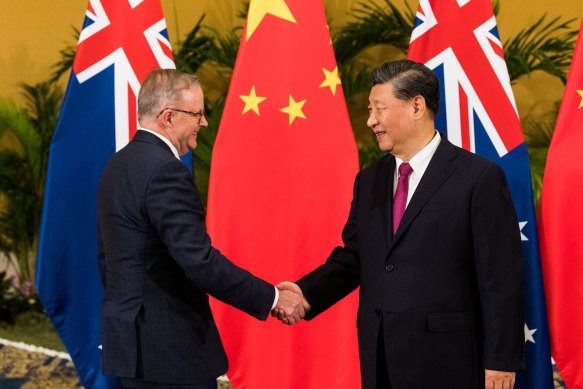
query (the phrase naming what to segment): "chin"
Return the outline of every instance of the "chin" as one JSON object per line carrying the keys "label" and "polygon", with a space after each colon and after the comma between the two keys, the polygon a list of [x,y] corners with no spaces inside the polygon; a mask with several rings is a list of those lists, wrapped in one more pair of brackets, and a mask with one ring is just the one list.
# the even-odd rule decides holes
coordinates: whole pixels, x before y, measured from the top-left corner
{"label": "chin", "polygon": [[384,152],[391,152],[393,148],[393,147],[387,145],[379,144],[379,149]]}

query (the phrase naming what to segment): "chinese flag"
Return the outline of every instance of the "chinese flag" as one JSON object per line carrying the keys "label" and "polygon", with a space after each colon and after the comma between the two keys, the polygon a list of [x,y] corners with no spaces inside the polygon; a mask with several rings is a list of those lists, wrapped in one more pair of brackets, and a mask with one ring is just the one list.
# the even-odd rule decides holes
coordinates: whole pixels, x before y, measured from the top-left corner
{"label": "chinese flag", "polygon": [[583,197],[583,166],[580,155],[583,145],[583,36],[580,32],[574,55],[555,130],[548,154],[541,197],[540,224],[540,240],[543,270],[551,343],[551,353],[567,387],[571,389],[583,389]]}
{"label": "chinese flag", "polygon": [[[235,263],[274,284],[286,280],[296,280],[324,262],[335,246],[341,243],[341,231],[348,216],[354,179],[358,168],[357,151],[350,125],[323,7],[321,0],[252,0],[220,127],[213,152],[208,205],[208,229],[214,245]],[[230,362],[229,379],[235,388],[357,388],[360,383],[356,328],[357,294],[352,294],[314,320],[289,327],[270,317],[267,322],[262,322],[219,302],[213,301],[213,309]]]}

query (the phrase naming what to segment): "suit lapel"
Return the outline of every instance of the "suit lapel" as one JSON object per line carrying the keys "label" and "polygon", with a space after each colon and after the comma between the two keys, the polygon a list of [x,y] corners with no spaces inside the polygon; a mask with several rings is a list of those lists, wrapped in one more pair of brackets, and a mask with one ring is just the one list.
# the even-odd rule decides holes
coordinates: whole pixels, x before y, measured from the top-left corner
{"label": "suit lapel", "polygon": [[[396,233],[393,239],[391,247],[398,241],[429,200],[447,179],[456,168],[451,162],[458,154],[452,144],[442,136],[441,141],[424,174],[411,199],[404,213]],[[390,196],[391,200],[391,221],[392,219],[392,196]]]}

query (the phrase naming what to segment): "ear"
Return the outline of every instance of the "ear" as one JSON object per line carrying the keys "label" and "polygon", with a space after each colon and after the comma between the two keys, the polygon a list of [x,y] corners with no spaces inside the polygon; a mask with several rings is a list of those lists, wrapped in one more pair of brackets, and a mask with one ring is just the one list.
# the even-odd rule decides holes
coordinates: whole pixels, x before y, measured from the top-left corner
{"label": "ear", "polygon": [[412,103],[413,115],[415,119],[419,119],[423,117],[426,113],[427,109],[425,100],[422,96],[418,95],[419,96],[415,96],[412,100]]}
{"label": "ear", "polygon": [[166,109],[162,114],[158,116],[156,120],[156,124],[161,128],[166,128],[172,125],[174,117],[173,116],[173,111],[169,109]]}

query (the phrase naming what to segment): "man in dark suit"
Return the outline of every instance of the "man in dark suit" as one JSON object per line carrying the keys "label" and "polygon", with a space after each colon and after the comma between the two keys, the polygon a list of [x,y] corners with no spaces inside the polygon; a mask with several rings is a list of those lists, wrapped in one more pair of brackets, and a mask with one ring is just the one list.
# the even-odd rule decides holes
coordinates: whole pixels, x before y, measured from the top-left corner
{"label": "man in dark suit", "polygon": [[197,133],[208,124],[204,115],[204,100],[198,77],[170,69],[154,70],[143,82],[138,99],[138,117],[141,128],[130,143],[111,158],[104,171],[98,193],[99,266],[105,291],[102,309],[103,374],[121,377],[122,385],[128,388],[201,388],[216,387],[216,378],[228,370],[228,362],[208,302],[208,294],[261,320],[265,320],[272,308],[285,309],[295,323],[305,314],[300,297],[289,290],[278,292],[275,287],[233,264],[212,246],[205,227],[205,215],[192,175],[179,158],[197,146]]}
{"label": "man in dark suit", "polygon": [[357,175],[349,217],[342,234],[344,246],[335,248],[325,263],[294,284],[282,283],[286,287],[303,293],[311,308],[305,319],[310,320],[360,286],[360,298],[357,322],[363,388],[424,389],[512,389],[516,372],[524,367],[521,242],[518,222],[503,170],[494,163],[453,145],[434,129],[434,118],[439,108],[439,85],[434,73],[422,64],[404,60],[381,65],[372,71],[368,126],[375,132],[380,148],[390,154]]}

